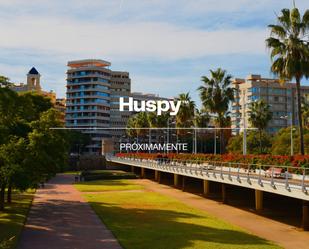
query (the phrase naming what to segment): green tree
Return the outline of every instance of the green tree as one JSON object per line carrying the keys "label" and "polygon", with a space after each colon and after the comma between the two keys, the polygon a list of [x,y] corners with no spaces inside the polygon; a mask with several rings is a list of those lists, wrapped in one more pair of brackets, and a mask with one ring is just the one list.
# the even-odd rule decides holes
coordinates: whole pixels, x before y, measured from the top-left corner
{"label": "green tree", "polygon": [[12,85],[13,85],[13,84],[8,77],[0,75],[0,87],[8,87]]}
{"label": "green tree", "polygon": [[210,118],[209,114],[202,109],[203,110],[200,110],[196,109],[194,117],[194,126],[200,128],[204,128],[208,126],[210,119]]}
{"label": "green tree", "polygon": [[[189,128],[193,126],[194,119],[195,103],[191,98],[189,94],[190,93],[181,93],[176,99],[176,101],[181,101],[181,104],[178,112],[176,116],[176,127],[179,128]],[[179,129],[177,132],[178,134],[183,135],[187,133],[186,130]]]}
{"label": "green tree", "polygon": [[4,196],[5,188],[7,188],[7,202],[11,204],[11,192],[13,187],[18,188],[16,189],[24,190],[29,187],[29,183],[27,180],[27,175],[24,173],[23,177],[19,177],[25,172],[24,163],[24,159],[26,155],[25,153],[26,147],[26,142],[24,138],[20,138],[13,136],[11,136],[8,142],[4,144],[0,145],[0,177],[1,187],[0,210],[3,210],[4,206]]}
{"label": "green tree", "polygon": [[127,127],[126,132],[128,136],[132,138],[132,137],[136,137],[137,136],[136,127],[136,118],[135,116],[131,116],[128,120],[127,122],[127,126],[125,127]]}
{"label": "green tree", "polygon": [[[287,127],[289,128],[284,128],[278,131],[274,137],[272,144],[271,153],[274,155],[290,155],[291,147],[291,127]],[[300,153],[300,138],[299,131],[297,128],[297,130],[293,132],[293,147],[295,155]],[[305,153],[309,153],[309,129],[304,129],[304,135]]]}
{"label": "green tree", "polygon": [[19,95],[8,88],[2,87],[0,90],[0,186],[1,190],[0,199],[0,208],[4,208],[4,197],[5,189],[8,188],[8,203],[11,199],[11,189],[15,188],[20,190],[24,190],[29,187],[34,186],[44,177],[49,174],[53,174],[64,167],[67,156],[67,144],[68,139],[67,132],[63,131],[50,130],[51,127],[58,127],[62,124],[59,117],[59,113],[56,110],[50,109],[51,105],[50,100],[38,95],[31,94]]}
{"label": "green tree", "polygon": [[145,112],[138,112],[140,113],[136,114],[136,120],[135,124],[137,129],[137,135],[140,136],[144,136],[148,131],[145,129],[142,128],[149,128],[150,126],[148,118],[148,114]]}
{"label": "green tree", "polygon": [[171,116],[170,116],[169,112],[164,112],[160,115],[158,115],[154,112],[150,112],[146,114],[148,115],[148,120],[150,127],[155,128],[163,128],[168,126],[168,121],[171,120]]}
{"label": "green tree", "polygon": [[135,116],[130,117],[127,123],[127,134],[131,137],[137,137],[137,140],[140,136],[144,136],[147,132],[147,130],[143,128],[149,128],[150,126],[150,125],[147,112],[140,112],[134,115]]}
{"label": "green tree", "polygon": [[[255,138],[258,134],[258,132],[256,131],[249,131],[247,135],[247,152],[250,154],[268,154],[271,152],[272,144],[272,137],[268,134],[264,132],[262,132],[261,141],[262,139],[262,153],[261,150],[260,145],[260,141]],[[238,154],[242,154],[243,152],[243,134],[240,134],[229,139],[229,141],[227,147],[228,152]]]}
{"label": "green tree", "polygon": [[309,73],[309,51],[308,42],[309,20],[309,10],[306,10],[303,16],[301,16],[300,11],[294,6],[291,10],[287,9],[282,9],[280,14],[277,18],[277,24],[269,26],[271,33],[270,37],[266,41],[267,46],[271,51],[271,57],[272,61],[271,71],[280,77],[281,82],[283,82],[294,79],[296,80],[297,106],[298,117],[300,137],[300,142],[301,154],[304,155],[304,148],[303,125],[301,103],[301,96],[300,85],[303,77],[308,77]]}
{"label": "green tree", "polygon": [[[149,112],[148,114],[147,112],[149,125],[152,128],[165,128],[169,127],[170,123],[173,119],[170,115],[169,112],[164,112],[160,115],[155,115],[157,114],[153,112]],[[164,131],[161,129],[156,129],[155,132],[157,139],[157,141],[160,141],[160,137],[163,137],[164,135]],[[152,136],[152,131],[150,131],[149,135]],[[158,138],[159,135],[159,140]]]}
{"label": "green tree", "polygon": [[53,107],[50,98],[31,92],[27,92],[19,95],[18,102],[18,115],[22,117],[24,119],[29,122],[40,119],[40,114],[48,110]]}
{"label": "green tree", "polygon": [[62,127],[62,123],[60,119],[61,115],[60,112],[54,109],[50,109],[41,114],[39,120],[31,122],[32,132],[28,136],[29,142],[28,150],[29,157],[28,155],[27,159],[31,160],[27,162],[35,166],[34,174],[34,182],[39,183],[44,176],[50,177],[61,171],[65,168],[67,162],[69,147],[70,149],[69,136],[67,132],[68,131],[51,129],[55,127]]}
{"label": "green tree", "polygon": [[[216,71],[210,70],[210,77],[202,76],[202,81],[204,84],[197,89],[200,91],[200,96],[204,109],[211,113],[215,114],[215,122],[218,127],[221,128],[227,127],[230,122],[229,113],[229,107],[230,103],[234,100],[234,89],[231,85],[231,80],[232,76],[226,73],[227,72],[219,67]],[[220,149],[221,153],[224,153],[225,145],[224,133],[223,129],[220,129]]]}
{"label": "green tree", "polygon": [[272,118],[272,113],[270,110],[270,106],[263,101],[265,100],[257,100],[259,101],[252,102],[250,105],[248,115],[249,113],[249,121],[251,125],[252,126],[258,129],[260,145],[260,152],[261,154],[263,150],[262,141],[262,134],[263,130],[265,130],[269,122]]}

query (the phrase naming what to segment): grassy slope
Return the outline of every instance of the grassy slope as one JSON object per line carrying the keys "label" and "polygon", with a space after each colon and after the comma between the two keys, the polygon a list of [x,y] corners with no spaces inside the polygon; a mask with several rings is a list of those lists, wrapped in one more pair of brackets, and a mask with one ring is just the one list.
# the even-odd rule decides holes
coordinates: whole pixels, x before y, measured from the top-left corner
{"label": "grassy slope", "polygon": [[[237,249],[246,248],[256,249],[269,248],[280,248],[265,240],[249,234],[238,228],[221,220],[211,216],[204,212],[186,205],[176,200],[166,196],[151,192],[144,191],[140,192],[127,192],[122,190],[130,189],[129,186],[136,190],[136,184],[130,184],[130,180],[116,180],[114,181],[105,181],[101,182],[85,183],[81,185],[76,185],[79,190],[86,191],[97,189],[101,191],[113,189],[113,192],[91,194],[86,194],[86,197],[98,215],[126,249],[165,249],[196,248],[201,249],[205,248],[209,249],[214,248],[218,249],[233,248]],[[116,190],[121,190],[118,192],[114,192]]]}
{"label": "grassy slope", "polygon": [[0,249],[7,249],[15,248],[20,234],[22,229],[32,201],[33,197],[34,190],[33,190],[22,193],[18,193],[14,192],[12,198],[13,196],[12,204],[6,206],[5,211],[0,213]]}
{"label": "grassy slope", "polygon": [[79,183],[75,185],[78,190],[82,192],[95,192],[110,191],[131,190],[138,190],[144,188],[140,185],[134,184],[129,180],[98,180],[96,181],[92,181]]}

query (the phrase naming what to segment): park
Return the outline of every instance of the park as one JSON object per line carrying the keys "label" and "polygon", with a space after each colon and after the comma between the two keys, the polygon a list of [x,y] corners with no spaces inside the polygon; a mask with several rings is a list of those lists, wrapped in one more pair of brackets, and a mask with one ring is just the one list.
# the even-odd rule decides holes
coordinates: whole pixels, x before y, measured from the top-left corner
{"label": "park", "polygon": [[[122,10],[123,0],[116,9],[115,1],[106,7],[106,2],[86,3],[77,0],[68,7],[66,1],[56,1],[51,5],[30,1],[26,4],[7,1],[0,12],[14,14],[14,18],[7,18],[12,24],[16,17],[19,26],[25,23],[18,18],[32,14],[25,19],[26,28],[18,26],[17,31],[27,30],[28,47],[14,51],[9,47],[22,40],[19,35],[9,42],[2,44],[3,40],[14,37],[5,19],[4,38],[0,40],[0,52],[4,56],[0,81],[0,249],[199,249],[240,249],[309,248],[309,10],[293,1],[291,8],[285,8],[278,2],[275,6],[269,3],[257,14],[259,7],[254,4],[249,16],[243,15],[251,8],[243,9],[243,4],[226,2],[228,11],[207,0],[208,4],[186,1],[172,1],[171,5],[160,1],[139,2],[132,10]],[[26,83],[20,83],[19,73],[30,64],[40,64],[47,81],[67,82],[59,87],[62,95],[58,99],[54,90],[44,91],[41,85],[41,75],[33,65],[27,73]],[[68,59],[102,54],[102,46],[104,51],[120,68],[124,66],[131,72],[111,69],[111,62],[100,59]],[[267,52],[267,63],[257,64],[261,59],[256,53],[260,43]],[[266,68],[271,76],[263,77],[259,74],[251,74],[244,79],[244,72]],[[57,26],[36,18],[51,14]],[[279,11],[264,19],[268,5]],[[131,77],[135,84],[132,88],[156,93],[131,92]],[[164,16],[183,22],[179,27],[170,19],[164,21]],[[241,30],[225,33],[233,25]],[[160,92],[173,94],[173,97],[162,97]],[[193,7],[196,18],[187,13]],[[160,14],[164,6],[169,9],[164,15]],[[13,61],[7,54],[20,56]],[[68,61],[66,74],[64,74],[64,61]],[[58,33],[62,22],[65,32]],[[112,46],[118,53],[108,53]],[[7,73],[16,78],[13,83]],[[217,23],[206,24],[215,18]],[[148,10],[138,9],[148,5]],[[12,11],[13,4],[18,11]]]}

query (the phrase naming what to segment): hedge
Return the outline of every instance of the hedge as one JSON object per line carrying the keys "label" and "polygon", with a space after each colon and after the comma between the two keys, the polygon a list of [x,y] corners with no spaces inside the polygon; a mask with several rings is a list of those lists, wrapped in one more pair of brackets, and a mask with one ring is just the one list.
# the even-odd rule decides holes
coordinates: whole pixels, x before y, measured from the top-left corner
{"label": "hedge", "polygon": [[119,157],[126,157],[155,160],[156,159],[163,156],[169,159],[185,160],[208,161],[229,162],[250,164],[273,165],[289,166],[298,167],[309,168],[309,155],[302,156],[300,155],[291,156],[269,155],[253,155],[231,154],[222,154],[224,155],[216,154],[218,155],[212,154],[186,154],[182,153],[180,154],[170,153],[166,154],[152,153],[117,153],[116,156]]}

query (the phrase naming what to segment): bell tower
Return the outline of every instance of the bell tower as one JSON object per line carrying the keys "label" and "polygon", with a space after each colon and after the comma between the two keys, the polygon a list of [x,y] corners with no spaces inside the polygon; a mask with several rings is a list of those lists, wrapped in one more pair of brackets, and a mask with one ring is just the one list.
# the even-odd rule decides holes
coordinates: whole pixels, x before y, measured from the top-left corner
{"label": "bell tower", "polygon": [[41,76],[37,70],[36,71],[35,67],[32,67],[30,71],[28,72],[27,77],[27,90],[30,91],[35,91],[39,92],[41,91],[40,80],[40,76]]}

